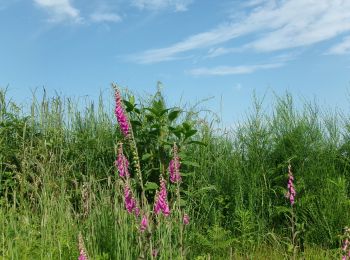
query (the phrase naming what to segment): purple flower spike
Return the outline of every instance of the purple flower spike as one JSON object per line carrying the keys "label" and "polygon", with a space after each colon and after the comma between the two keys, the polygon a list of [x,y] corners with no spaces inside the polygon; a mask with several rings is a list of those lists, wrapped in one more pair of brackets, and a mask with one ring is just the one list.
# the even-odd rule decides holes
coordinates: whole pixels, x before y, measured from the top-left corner
{"label": "purple flower spike", "polygon": [[174,142],[173,153],[173,158],[170,162],[169,165],[170,181],[173,183],[178,183],[180,180],[181,182],[180,167],[180,160],[178,154],[178,149],[175,143]]}
{"label": "purple flower spike", "polygon": [[82,251],[84,250],[80,251],[80,256],[79,254],[78,260],[88,260],[85,255],[84,251]]}
{"label": "purple flower spike", "polygon": [[188,215],[186,214],[184,214],[183,219],[183,223],[184,225],[188,225],[190,221],[190,219]]}
{"label": "purple flower spike", "polygon": [[116,104],[115,111],[115,115],[119,124],[121,130],[125,137],[128,137],[130,131],[130,127],[128,119],[123,108],[121,95],[120,94],[119,90],[116,90],[115,95]]}
{"label": "purple flower spike", "polygon": [[127,159],[124,155],[123,152],[123,147],[121,142],[118,149],[117,161],[116,159],[115,164],[118,170],[120,178],[121,177],[129,177],[129,173],[128,169],[129,167],[129,163]]}
{"label": "purple flower spike", "polygon": [[141,221],[140,227],[140,231],[143,232],[146,230],[147,230],[148,226],[148,221],[146,215],[144,215]]}
{"label": "purple flower spike", "polygon": [[166,181],[162,178],[161,177],[160,186],[160,191],[157,191],[156,196],[154,207],[154,210],[155,214],[159,214],[161,212],[167,217],[170,213],[169,204],[168,206],[167,198]]}
{"label": "purple flower spike", "polygon": [[88,258],[84,243],[83,238],[81,234],[82,233],[79,233],[78,240],[79,255],[78,260],[88,260]]}
{"label": "purple flower spike", "polygon": [[343,244],[341,250],[342,248],[342,260],[345,260],[350,259],[350,228],[346,227],[345,226],[345,231]]}
{"label": "purple flower spike", "polygon": [[128,213],[132,213],[135,209],[135,213],[136,215],[138,211],[137,209],[136,204],[136,200],[133,198],[132,193],[130,187],[126,184],[124,188],[124,200],[125,206],[128,212]]}
{"label": "purple flower spike", "polygon": [[290,202],[291,205],[293,206],[295,202],[296,191],[295,190],[294,183],[294,179],[293,175],[291,171],[291,166],[289,163],[288,168],[288,176],[289,176],[287,188],[288,188],[288,193],[287,191],[286,197],[289,198]]}

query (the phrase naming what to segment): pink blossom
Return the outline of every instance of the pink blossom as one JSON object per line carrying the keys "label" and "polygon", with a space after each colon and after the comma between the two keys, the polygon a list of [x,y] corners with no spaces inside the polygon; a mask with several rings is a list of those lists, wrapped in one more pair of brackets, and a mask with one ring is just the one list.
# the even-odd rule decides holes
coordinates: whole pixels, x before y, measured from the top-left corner
{"label": "pink blossom", "polygon": [[128,212],[128,213],[132,213],[135,209],[135,213],[136,213],[140,211],[136,210],[137,209],[136,204],[136,200],[133,198],[132,193],[130,187],[126,184],[124,188],[124,200],[125,206]]}
{"label": "pink blossom", "polygon": [[88,260],[88,258],[87,258],[85,253],[84,250],[80,250],[80,254],[78,258],[78,260]]}
{"label": "pink blossom", "polygon": [[115,115],[119,124],[121,130],[125,137],[127,137],[128,136],[130,131],[130,127],[128,119],[123,108],[121,95],[120,94],[119,90],[116,90],[115,94],[116,104],[115,111]]}
{"label": "pink blossom", "polygon": [[344,235],[344,240],[342,246],[342,260],[345,260],[350,259],[350,247],[349,249],[350,241],[350,228],[346,227],[345,226]]}
{"label": "pink blossom", "polygon": [[183,223],[184,225],[188,225],[190,221],[190,219],[188,215],[186,214],[184,214],[183,219]]}
{"label": "pink blossom", "polygon": [[169,169],[170,176],[170,180],[172,183],[176,183],[180,181],[181,181],[180,168],[180,160],[179,158],[176,144],[174,142],[173,153],[173,159],[170,161],[168,169]]}
{"label": "pink blossom", "polygon": [[78,260],[88,260],[88,257],[86,252],[84,243],[83,238],[83,237],[80,232],[78,236],[78,241],[79,255]]}
{"label": "pink blossom", "polygon": [[127,159],[123,153],[123,147],[121,142],[118,149],[117,161],[116,159],[115,164],[118,170],[120,178],[121,177],[129,177],[129,173],[128,169],[129,167],[129,163]]}
{"label": "pink blossom", "polygon": [[169,206],[167,201],[167,197],[166,182],[163,177],[162,179],[161,177],[160,186],[160,191],[157,191],[156,196],[154,207],[154,211],[157,215],[161,211],[165,216],[169,216],[170,212]]}
{"label": "pink blossom", "polygon": [[146,215],[144,215],[141,221],[140,227],[140,231],[143,232],[148,228],[148,221]]}
{"label": "pink blossom", "polygon": [[152,256],[155,257],[158,255],[158,250],[157,249],[153,249],[152,252]]}
{"label": "pink blossom", "polygon": [[295,192],[294,183],[294,179],[293,175],[291,171],[291,166],[289,163],[288,170],[288,176],[289,176],[287,188],[288,188],[288,193],[287,191],[286,197],[289,198],[290,202],[291,205],[293,206],[295,202],[296,190]]}

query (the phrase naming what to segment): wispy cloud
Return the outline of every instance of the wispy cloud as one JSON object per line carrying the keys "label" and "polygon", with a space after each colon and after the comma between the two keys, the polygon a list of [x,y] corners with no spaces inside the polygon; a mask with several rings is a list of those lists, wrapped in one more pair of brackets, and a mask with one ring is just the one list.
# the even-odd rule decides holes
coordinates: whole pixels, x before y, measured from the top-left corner
{"label": "wispy cloud", "polygon": [[80,15],[80,11],[74,7],[73,6],[70,0],[34,0],[35,3],[39,6],[47,10],[51,16],[49,20],[51,22],[60,22],[64,21],[68,19],[74,22],[82,22],[82,18]]}
{"label": "wispy cloud", "polygon": [[204,68],[206,67],[193,69],[187,72],[190,73],[188,74],[195,76],[221,76],[239,74],[247,74],[252,73],[259,70],[262,70],[278,68],[284,66],[284,63],[272,63],[268,64],[251,65],[233,66],[221,66],[210,68]]}
{"label": "wispy cloud", "polygon": [[[242,36],[254,33],[257,35],[252,41],[236,47],[245,50],[252,50],[260,52],[268,52],[311,45],[323,41],[331,39],[343,33],[350,31],[350,1],[334,0],[268,0],[264,1],[250,1],[252,7],[249,13],[238,21],[225,23],[209,31],[193,35],[181,41],[167,47],[148,50],[133,56],[132,59],[139,63],[151,63],[172,60],[179,54],[190,51],[203,48],[212,48],[220,44],[226,43]],[[224,54],[233,50],[232,48],[226,49],[222,48],[217,50]]]}
{"label": "wispy cloud", "polygon": [[114,13],[102,12],[97,12],[92,14],[91,13],[90,17],[93,22],[114,22],[114,23],[122,21],[122,18],[118,15]]}
{"label": "wispy cloud", "polygon": [[180,12],[181,11],[187,11],[188,7],[193,1],[194,0],[133,0],[132,3],[134,6],[142,10],[144,9],[148,10],[157,11],[170,8]]}
{"label": "wispy cloud", "polygon": [[337,55],[346,54],[350,53],[350,36],[349,36],[345,38],[344,37],[343,41],[336,45],[330,48],[330,50],[326,53],[329,54],[335,54]]}
{"label": "wispy cloud", "polygon": [[231,53],[234,53],[242,51],[242,49],[238,48],[233,48],[217,47],[218,48],[213,48],[209,49],[208,54],[206,57],[208,58],[212,58],[220,56]]}

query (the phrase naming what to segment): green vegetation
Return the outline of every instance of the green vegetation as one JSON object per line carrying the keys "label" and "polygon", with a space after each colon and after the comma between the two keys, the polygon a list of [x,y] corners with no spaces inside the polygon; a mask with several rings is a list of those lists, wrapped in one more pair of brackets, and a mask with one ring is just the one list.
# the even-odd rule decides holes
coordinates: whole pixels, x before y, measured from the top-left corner
{"label": "green vegetation", "polygon": [[[344,114],[322,110],[315,104],[306,103],[302,109],[295,109],[291,95],[276,97],[273,113],[265,113],[260,102],[255,100],[252,113],[233,130],[219,130],[213,120],[201,118],[195,109],[168,108],[162,95],[158,90],[155,95],[138,99],[128,92],[124,97],[124,103],[132,125],[140,159],[142,174],[145,181],[146,199],[151,204],[159,182],[159,173],[166,170],[165,166],[171,155],[171,147],[175,141],[180,147],[182,181],[181,210],[185,210],[190,217],[190,224],[185,227],[183,252],[187,259],[279,259],[293,257],[292,231],[290,221],[291,207],[287,198],[288,165],[290,162],[295,180],[296,195],[294,208],[295,220],[295,244],[298,258],[313,259],[337,259],[342,255],[341,244],[344,228],[350,224],[350,120]],[[45,96],[39,101],[34,98],[30,107],[23,108],[6,98],[6,90],[0,90],[0,259],[77,259],[79,254],[78,247],[78,233],[82,233],[87,251],[91,259],[136,259],[142,253],[137,245],[139,241],[139,228],[133,216],[126,212],[123,200],[123,186],[114,164],[117,153],[117,143],[124,140],[119,128],[112,109],[107,109],[101,97],[98,105],[87,103],[83,109],[77,109],[82,105],[58,96],[50,98]],[[179,227],[172,225],[157,230],[159,252],[157,257],[161,259],[180,258],[179,248],[182,242],[179,237]],[[139,184],[134,185],[139,198],[141,192]],[[172,202],[174,193],[170,190],[168,199]],[[125,154],[130,157],[130,150],[124,149]]]}

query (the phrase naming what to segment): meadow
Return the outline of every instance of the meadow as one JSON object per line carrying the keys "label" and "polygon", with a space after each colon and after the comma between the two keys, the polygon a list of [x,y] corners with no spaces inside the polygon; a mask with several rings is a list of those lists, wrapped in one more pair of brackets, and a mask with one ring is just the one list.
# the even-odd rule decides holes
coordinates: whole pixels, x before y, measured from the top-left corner
{"label": "meadow", "polygon": [[[100,97],[98,104],[85,100],[84,102],[58,96],[33,98],[31,104],[17,104],[7,97],[5,89],[0,90],[0,259],[170,259],[340,259],[350,250],[344,247],[348,234],[345,228],[350,226],[350,117],[343,111],[322,108],[310,101],[296,108],[292,95],[274,96],[272,110],[267,112],[264,102],[253,98],[250,112],[234,129],[224,128],[216,116],[198,111],[195,106],[169,107],[160,90],[147,96],[137,96],[125,89],[118,90],[122,98],[114,95],[115,87],[107,101]],[[292,174],[295,197],[291,204],[289,183]],[[119,110],[115,111],[114,99]]]}

